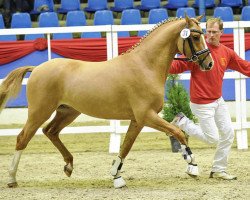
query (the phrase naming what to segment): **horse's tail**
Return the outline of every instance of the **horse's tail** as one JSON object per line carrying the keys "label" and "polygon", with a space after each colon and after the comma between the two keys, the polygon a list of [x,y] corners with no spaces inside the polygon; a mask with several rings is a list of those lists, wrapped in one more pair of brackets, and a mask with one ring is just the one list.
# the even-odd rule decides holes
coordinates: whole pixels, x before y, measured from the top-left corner
{"label": "horse's tail", "polygon": [[21,67],[16,69],[9,73],[0,86],[0,113],[4,107],[9,99],[17,96],[21,88],[21,84],[24,77],[27,72],[29,72],[33,71],[34,67],[30,66],[24,66],[26,67]]}

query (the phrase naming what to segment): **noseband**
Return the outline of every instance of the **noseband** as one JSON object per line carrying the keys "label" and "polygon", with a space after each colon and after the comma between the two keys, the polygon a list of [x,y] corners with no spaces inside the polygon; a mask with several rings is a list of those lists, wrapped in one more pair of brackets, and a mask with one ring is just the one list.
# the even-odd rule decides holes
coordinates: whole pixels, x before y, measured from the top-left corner
{"label": "noseband", "polygon": [[[184,45],[185,47],[185,43],[187,39],[189,46],[192,53],[192,54],[191,58],[173,58],[176,60],[182,60],[190,62],[195,62],[197,61],[199,56],[203,54],[207,53],[207,54],[204,58],[203,60],[199,61],[200,66],[209,54],[210,52],[211,51],[207,48],[208,49],[204,49],[200,51],[195,52],[197,51],[195,51],[190,35],[191,37],[191,33],[187,38],[183,38],[183,51],[184,55],[186,55]],[[187,29],[191,31],[189,32],[195,32],[200,34],[204,34],[203,32],[196,29]]]}

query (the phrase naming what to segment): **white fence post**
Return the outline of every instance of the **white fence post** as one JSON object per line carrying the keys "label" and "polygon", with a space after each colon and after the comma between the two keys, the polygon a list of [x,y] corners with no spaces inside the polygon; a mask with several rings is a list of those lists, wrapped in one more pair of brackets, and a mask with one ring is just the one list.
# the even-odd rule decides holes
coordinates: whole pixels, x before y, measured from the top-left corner
{"label": "white fence post", "polygon": [[[118,120],[110,120],[110,124],[112,131],[110,134],[109,152],[110,153],[119,153],[121,141],[121,135],[118,131],[120,125],[120,121]],[[117,56],[118,56],[118,39],[117,34],[115,34],[111,31],[110,37],[111,35],[110,41],[111,42],[107,43],[107,48],[111,50],[112,50],[112,57],[108,58],[109,59],[113,58]]]}
{"label": "white fence post", "polygon": [[[236,79],[235,82],[235,87],[236,91],[239,91],[236,93],[236,97],[238,96],[239,98],[239,102],[236,103],[240,104],[236,107],[240,110],[238,111],[236,117],[237,115],[236,121],[239,121],[241,126],[240,130],[236,130],[237,146],[237,148],[241,150],[246,149],[248,149],[248,145],[247,130],[248,129],[244,128],[244,123],[248,122],[247,121],[246,108],[246,80],[244,76],[245,75],[239,74],[239,79]],[[239,27],[238,32],[235,34],[234,32],[234,36],[240,39],[239,40],[234,42],[237,44],[238,43],[239,45],[239,49],[236,49],[239,51],[236,51],[241,58],[245,59],[245,35],[244,28]],[[237,86],[236,88],[236,84],[237,82]]]}
{"label": "white fence post", "polygon": [[120,125],[120,121],[118,120],[111,120],[110,122],[110,126],[112,126],[112,132],[110,134],[109,152],[110,153],[119,153],[121,141],[121,135],[122,134],[118,133],[118,128]]}
{"label": "white fence post", "polygon": [[48,60],[51,60],[52,57],[51,52],[51,42],[50,33],[45,34],[47,35],[47,40],[48,54]]}

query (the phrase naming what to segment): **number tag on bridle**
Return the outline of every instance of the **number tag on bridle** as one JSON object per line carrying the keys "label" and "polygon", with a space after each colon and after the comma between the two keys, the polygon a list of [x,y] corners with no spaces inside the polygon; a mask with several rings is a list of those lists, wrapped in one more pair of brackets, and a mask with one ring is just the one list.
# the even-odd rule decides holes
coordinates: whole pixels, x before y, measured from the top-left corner
{"label": "number tag on bridle", "polygon": [[184,39],[188,38],[190,35],[190,30],[186,28],[182,30],[180,34],[180,36]]}

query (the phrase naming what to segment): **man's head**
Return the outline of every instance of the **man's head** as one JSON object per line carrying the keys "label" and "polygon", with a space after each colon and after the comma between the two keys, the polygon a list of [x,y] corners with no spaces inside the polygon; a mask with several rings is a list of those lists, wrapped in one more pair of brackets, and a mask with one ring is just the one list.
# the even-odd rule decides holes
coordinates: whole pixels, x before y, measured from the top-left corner
{"label": "man's head", "polygon": [[219,18],[211,18],[207,20],[206,27],[206,41],[210,44],[217,46],[218,46],[220,42],[220,38],[223,32],[223,21]]}

